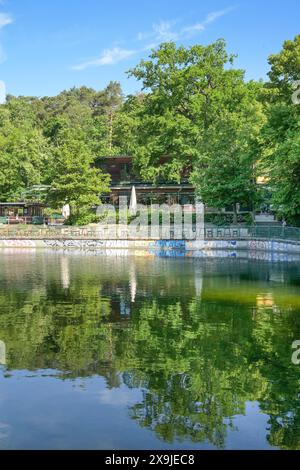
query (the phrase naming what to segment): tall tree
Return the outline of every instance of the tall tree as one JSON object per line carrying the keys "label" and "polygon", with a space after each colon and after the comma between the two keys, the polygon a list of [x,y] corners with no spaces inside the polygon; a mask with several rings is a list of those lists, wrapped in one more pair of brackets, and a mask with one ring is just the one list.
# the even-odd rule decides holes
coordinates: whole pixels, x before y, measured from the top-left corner
{"label": "tall tree", "polygon": [[221,209],[226,207],[233,210],[233,223],[237,223],[238,204],[252,210],[254,209],[257,197],[256,173],[257,147],[257,140],[263,115],[261,115],[259,106],[250,102],[242,104],[239,112],[224,112],[223,117],[217,121],[215,125],[210,126],[209,140],[205,143],[197,161],[194,165],[192,180],[196,186],[198,197],[209,206]]}
{"label": "tall tree", "polygon": [[109,191],[109,176],[104,174],[99,170],[93,167],[93,157],[88,147],[83,141],[79,140],[72,133],[68,137],[54,152],[53,169],[51,177],[52,182],[49,196],[49,200],[54,207],[60,208],[65,204],[69,204],[71,211],[71,219],[75,221],[84,213],[88,213],[91,206],[100,204],[100,195]]}
{"label": "tall tree", "polygon": [[274,54],[269,57],[269,63],[271,67],[269,74],[270,81],[265,85],[269,97],[268,112],[268,120],[263,130],[263,163],[265,171],[269,178],[269,185],[272,191],[273,205],[279,214],[291,223],[300,223],[300,191],[299,187],[300,171],[299,137],[300,131],[300,105],[292,99],[295,95],[295,85],[300,88],[298,81],[300,77],[300,34],[293,41],[289,40],[284,42],[282,50],[278,54]]}
{"label": "tall tree", "polygon": [[[254,191],[253,155],[250,151],[250,141],[256,135],[263,117],[261,106],[256,99],[258,85],[254,84],[247,85],[244,81],[244,72],[232,68],[234,56],[227,54],[224,40],[219,40],[207,46],[196,45],[188,48],[178,47],[173,43],[165,43],[150,55],[150,60],[142,62],[129,73],[142,81],[143,87],[147,94],[139,114],[140,122],[137,131],[137,145],[135,149],[135,157],[141,167],[142,175],[155,179],[162,175],[171,180],[179,180],[183,167],[191,162],[194,167],[192,178],[204,203],[220,207],[228,204],[236,206],[237,202],[244,203],[250,200]],[[164,165],[158,164],[162,155],[168,156],[168,162]]]}
{"label": "tall tree", "polygon": [[42,184],[44,177],[44,172],[49,160],[51,151],[47,141],[38,129],[31,129],[13,128],[7,137],[0,134],[0,164],[1,168],[0,181],[0,199],[5,201],[13,199],[14,200],[18,199],[25,188],[32,185]]}

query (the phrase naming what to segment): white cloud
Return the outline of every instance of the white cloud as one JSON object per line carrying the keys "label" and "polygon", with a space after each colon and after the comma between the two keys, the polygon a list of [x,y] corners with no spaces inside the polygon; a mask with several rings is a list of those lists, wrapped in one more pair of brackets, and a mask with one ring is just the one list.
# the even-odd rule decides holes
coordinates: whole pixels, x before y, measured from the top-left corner
{"label": "white cloud", "polygon": [[[106,389],[101,391],[99,394],[100,402],[106,405],[119,407],[122,406],[128,406],[133,405],[137,400],[136,392],[135,394],[132,390],[129,390],[123,386],[122,388],[110,390]],[[140,392],[138,395],[141,396]]]}
{"label": "white cloud", "polygon": [[226,15],[227,14],[233,10],[233,6],[229,8],[209,13],[206,18],[205,23],[207,24],[211,23],[215,21],[219,18]]}
{"label": "white cloud", "polygon": [[234,9],[234,7],[229,7],[229,8],[222,10],[212,12],[208,13],[206,17],[203,21],[190,25],[189,25],[177,30],[174,30],[175,21],[162,21],[157,24],[153,24],[152,31],[147,33],[143,32],[139,32],[137,39],[140,41],[151,40],[151,44],[147,44],[147,48],[152,48],[156,46],[162,42],[175,41],[193,36],[200,33],[204,31],[208,25],[214,22],[218,19],[224,16]]}
{"label": "white cloud", "polygon": [[167,41],[176,40],[178,36],[178,32],[172,31],[173,26],[177,23],[174,21],[161,21],[152,25],[152,30],[147,32],[139,32],[137,36],[138,41],[153,40],[160,42]]}
{"label": "white cloud", "polygon": [[174,23],[175,22],[166,21],[162,21],[159,23],[154,25],[153,28],[154,33],[155,37],[156,40],[161,42],[176,41],[178,38],[178,33],[173,31],[171,29]]}
{"label": "white cloud", "polygon": [[191,36],[201,32],[205,30],[205,25],[202,23],[197,23],[183,28],[182,33],[183,36]]}
{"label": "white cloud", "polygon": [[97,66],[112,65],[130,57],[134,55],[137,52],[134,50],[130,50],[124,49],[117,47],[112,48],[104,50],[100,56],[100,57],[79,64],[72,67],[75,70],[83,70],[90,67]]}
{"label": "white cloud", "polygon": [[234,7],[230,7],[223,10],[209,12],[203,21],[177,29],[175,27],[178,22],[174,21],[161,21],[153,25],[151,30],[147,32],[139,32],[136,38],[139,42],[144,42],[145,44],[143,48],[133,50],[116,47],[104,50],[99,57],[86,61],[72,67],[73,70],[84,70],[90,67],[112,65],[128,58],[142,51],[147,51],[156,47],[161,43],[172,41],[176,42],[182,39],[189,38],[204,31],[208,25],[214,22],[218,19],[224,16],[234,9]]}
{"label": "white cloud", "polygon": [[6,54],[1,44],[0,45],[0,64],[6,61]]}
{"label": "white cloud", "polygon": [[[5,13],[0,13],[0,30],[9,25],[12,23],[13,23],[13,19],[9,14]],[[5,62],[6,58],[6,56],[5,52],[3,48],[0,43],[0,63],[1,63]],[[4,3],[0,0],[0,4]]]}
{"label": "white cloud", "polygon": [[194,35],[205,30],[208,25],[214,22],[218,19],[226,15],[233,10],[233,7],[229,7],[229,8],[222,10],[211,12],[207,15],[205,19],[201,22],[196,23],[186,27],[181,30],[182,36],[188,35],[189,37]]}
{"label": "white cloud", "polygon": [[4,13],[0,13],[0,29],[1,29],[10,24],[13,23],[13,18],[8,14]]}
{"label": "white cloud", "polygon": [[173,30],[174,24],[175,26],[175,21],[160,21],[159,23],[153,24],[151,32],[139,32],[137,37],[138,41],[144,41],[146,40],[151,42],[145,46],[145,50],[153,48],[163,42],[176,41],[179,39],[179,33]]}

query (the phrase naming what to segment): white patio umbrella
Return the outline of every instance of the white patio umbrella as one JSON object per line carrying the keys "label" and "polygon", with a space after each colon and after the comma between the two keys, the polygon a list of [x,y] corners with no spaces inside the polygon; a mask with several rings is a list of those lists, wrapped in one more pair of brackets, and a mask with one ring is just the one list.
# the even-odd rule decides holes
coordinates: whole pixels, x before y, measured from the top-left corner
{"label": "white patio umbrella", "polygon": [[129,272],[129,283],[131,298],[131,302],[134,303],[136,298],[137,288],[137,278],[136,274],[135,265],[133,264]]}
{"label": "white patio umbrella", "polygon": [[137,213],[137,202],[136,191],[135,186],[132,187],[130,203],[129,208],[130,215],[136,215]]}

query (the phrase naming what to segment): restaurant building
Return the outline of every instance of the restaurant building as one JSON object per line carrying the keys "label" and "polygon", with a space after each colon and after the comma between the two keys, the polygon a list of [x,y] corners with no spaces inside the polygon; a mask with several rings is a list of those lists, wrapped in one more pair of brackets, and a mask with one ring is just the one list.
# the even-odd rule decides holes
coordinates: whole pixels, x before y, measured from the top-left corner
{"label": "restaurant building", "polygon": [[[133,163],[132,157],[128,156],[108,156],[97,158],[95,166],[111,176],[111,191],[109,196],[102,198],[106,203],[117,204],[120,196],[126,196],[130,199],[132,187],[135,186],[137,197],[137,202],[141,204],[192,204],[195,200],[195,189],[189,182],[188,178],[190,173],[190,168],[187,167],[182,173],[180,182],[178,184],[171,181],[159,180],[155,183],[143,180],[135,169]],[[162,157],[158,165],[162,165],[168,161],[168,157]]]}
{"label": "restaurant building", "polygon": [[39,218],[43,217],[43,213],[45,208],[45,204],[38,202],[0,202],[0,223],[31,223],[33,218]]}

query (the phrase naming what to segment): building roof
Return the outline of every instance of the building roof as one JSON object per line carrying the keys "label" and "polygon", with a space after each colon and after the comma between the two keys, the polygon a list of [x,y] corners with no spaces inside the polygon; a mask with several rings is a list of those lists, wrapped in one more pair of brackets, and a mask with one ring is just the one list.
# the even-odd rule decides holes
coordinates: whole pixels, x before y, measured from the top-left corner
{"label": "building roof", "polygon": [[41,207],[46,205],[44,203],[36,202],[0,202],[0,206],[3,207],[18,207],[37,206]]}
{"label": "building roof", "polygon": [[95,161],[102,160],[110,159],[111,160],[117,159],[132,160],[132,156],[128,155],[112,155],[110,156],[99,156],[95,158]]}

